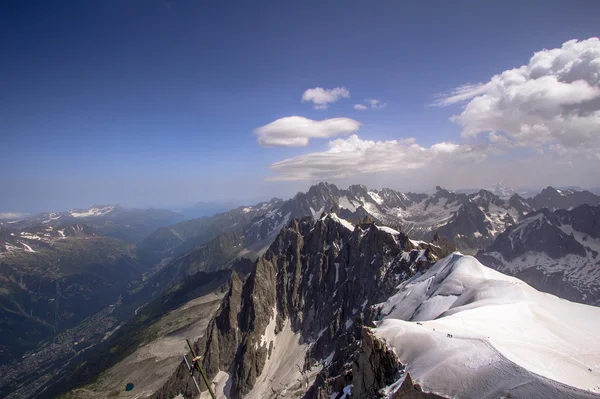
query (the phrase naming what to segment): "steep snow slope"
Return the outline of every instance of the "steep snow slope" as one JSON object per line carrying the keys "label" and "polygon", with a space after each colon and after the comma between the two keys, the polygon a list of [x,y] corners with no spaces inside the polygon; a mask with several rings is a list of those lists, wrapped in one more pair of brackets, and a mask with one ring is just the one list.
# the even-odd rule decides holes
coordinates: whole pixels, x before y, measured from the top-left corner
{"label": "steep snow slope", "polygon": [[473,398],[502,397],[507,394],[525,398],[573,397],[599,397],[590,393],[600,392],[600,337],[597,332],[600,328],[600,308],[573,303],[538,291],[519,280],[502,274],[482,265],[474,258],[457,252],[440,261],[426,272],[400,285],[398,293],[381,305],[382,320],[374,332],[394,347],[401,362],[407,365],[407,372],[427,390],[458,398]]}

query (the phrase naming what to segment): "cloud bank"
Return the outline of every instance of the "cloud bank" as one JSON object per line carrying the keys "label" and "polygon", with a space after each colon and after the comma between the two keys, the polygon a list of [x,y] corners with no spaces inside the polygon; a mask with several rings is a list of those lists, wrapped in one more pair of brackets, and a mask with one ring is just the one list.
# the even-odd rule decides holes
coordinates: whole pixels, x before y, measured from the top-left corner
{"label": "cloud bank", "polygon": [[436,105],[446,106],[458,103],[467,102],[460,114],[451,119],[462,126],[462,137],[468,139],[487,135],[492,142],[509,148],[518,147],[529,147],[538,151],[551,151],[558,154],[575,153],[600,159],[600,41],[597,37],[581,41],[573,40],[566,42],[559,48],[536,52],[526,65],[495,75],[486,83],[459,87],[437,100]]}
{"label": "cloud bank", "polygon": [[0,212],[0,220],[16,220],[24,218],[30,215],[26,213],[10,212]]}
{"label": "cloud bank", "polygon": [[299,116],[292,116],[281,118],[254,130],[258,143],[264,147],[299,147],[308,145],[311,138],[327,138],[349,134],[357,131],[360,126],[360,122],[352,119],[343,117],[327,119],[320,121],[313,120]]}
{"label": "cloud bank", "polygon": [[323,110],[327,109],[330,103],[334,103],[343,98],[350,98],[350,92],[344,87],[339,87],[332,89],[326,89],[319,87],[308,89],[303,93],[302,98],[302,102],[313,102],[313,108],[319,110]]}
{"label": "cloud bank", "polygon": [[321,152],[315,152],[284,160],[273,164],[269,167],[278,175],[271,180],[306,180],[343,179],[362,174],[378,172],[402,172],[421,169],[434,163],[443,164],[480,162],[486,158],[486,153],[476,146],[468,146],[442,142],[427,148],[418,145],[414,138],[399,140],[382,141],[362,140],[356,135],[352,135],[346,139],[338,139],[329,142],[329,150]]}
{"label": "cloud bank", "polygon": [[[435,105],[442,106],[464,104],[461,112],[450,119],[462,127],[459,143],[441,142],[427,147],[418,144],[415,139],[381,141],[363,140],[355,134],[347,138],[332,140],[325,151],[308,153],[274,163],[269,168],[275,173],[271,180],[293,180],[362,179],[359,176],[381,174],[388,180],[447,182],[463,187],[483,184],[513,176],[511,184],[561,184],[561,182],[597,184],[597,171],[600,165],[600,39],[592,38],[587,40],[573,40],[566,42],[559,48],[543,50],[535,53],[527,64],[492,76],[488,82],[460,86],[436,100]],[[350,125],[342,131],[325,129],[327,133],[315,133],[310,127],[301,135],[282,135],[284,144],[307,145],[309,137],[328,137],[351,133]],[[372,108],[385,107],[380,101],[373,99],[365,101]],[[356,103],[355,109],[364,110],[368,107]],[[359,128],[355,124],[352,133]]]}

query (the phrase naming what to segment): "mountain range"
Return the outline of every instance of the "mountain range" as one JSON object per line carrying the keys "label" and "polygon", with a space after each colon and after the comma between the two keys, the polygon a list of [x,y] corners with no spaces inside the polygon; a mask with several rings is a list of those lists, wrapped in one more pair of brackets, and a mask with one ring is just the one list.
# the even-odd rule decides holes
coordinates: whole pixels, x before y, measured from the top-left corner
{"label": "mountain range", "polygon": [[600,206],[583,205],[570,210],[559,209],[553,212],[546,208],[530,214],[518,223],[510,227],[496,238],[492,245],[488,248],[477,253],[477,258],[482,262],[502,272],[522,279],[538,289],[572,301],[590,304],[596,306],[600,305]]}
{"label": "mountain range", "polygon": [[[125,209],[108,205],[0,222],[0,310],[2,314],[0,395],[14,397],[51,397],[80,386],[67,397],[97,397],[103,392],[118,392],[125,378],[135,379],[138,387],[159,397],[193,393],[194,387],[176,358],[185,353],[185,347],[165,339],[190,333],[217,388],[231,397],[263,397],[267,391],[283,397],[309,389],[306,397],[356,397],[355,392],[413,397],[442,397],[455,395],[432,386],[418,369],[412,372],[393,352],[392,338],[380,337],[370,328],[385,320],[385,304],[398,293],[398,287],[424,275],[434,263],[457,249],[475,254],[481,263],[516,278],[534,288],[580,303],[598,305],[599,204],[600,197],[584,190],[547,188],[532,198],[524,198],[502,184],[467,194],[437,188],[432,194],[404,193],[392,189],[371,190],[360,184],[341,189],[332,184],[320,183],[286,201],[278,198],[250,206],[244,206],[211,216],[183,221],[181,215],[166,211]],[[544,392],[564,392],[528,364],[517,363],[501,348],[495,347],[503,361],[501,369],[529,376],[528,383]],[[431,321],[452,309],[449,302],[464,293],[435,295],[423,296],[418,307],[442,309]],[[139,366],[162,377],[144,382],[135,370]],[[476,260],[466,257],[478,276],[490,276]],[[582,386],[566,381],[566,385],[581,393]],[[436,274],[433,281],[446,278],[450,271]],[[418,312],[400,319],[416,322]],[[503,387],[517,396],[526,392]],[[515,294],[516,307],[524,294]],[[473,279],[460,282],[467,288]],[[190,309],[197,309],[199,320]]]}
{"label": "mountain range", "polygon": [[[230,398],[341,397],[523,397],[536,398],[559,397],[597,397],[589,392],[597,389],[597,370],[591,368],[599,355],[600,341],[593,335],[600,309],[577,304],[541,293],[518,279],[505,276],[482,265],[475,259],[456,252],[433,264],[446,254],[439,246],[411,239],[399,232],[370,222],[354,226],[333,214],[325,214],[315,222],[313,218],[295,219],[284,228],[265,254],[258,259],[248,278],[233,276],[229,291],[196,346],[217,395]],[[157,394],[157,398],[193,397],[195,388],[184,365],[180,365],[172,377]],[[556,313],[560,316],[548,320],[543,315]],[[555,368],[545,369],[546,362],[554,362]],[[579,362],[572,362],[572,356],[579,356]],[[571,332],[572,327],[578,331],[576,338]]]}
{"label": "mountain range", "polygon": [[67,224],[84,224],[93,227],[104,235],[124,240],[132,243],[136,243],[160,227],[173,224],[184,219],[183,215],[166,210],[152,209],[130,209],[115,205],[97,205],[87,209],[75,209],[64,212],[47,212],[15,220],[0,221],[0,225],[17,229],[45,226],[55,227]]}

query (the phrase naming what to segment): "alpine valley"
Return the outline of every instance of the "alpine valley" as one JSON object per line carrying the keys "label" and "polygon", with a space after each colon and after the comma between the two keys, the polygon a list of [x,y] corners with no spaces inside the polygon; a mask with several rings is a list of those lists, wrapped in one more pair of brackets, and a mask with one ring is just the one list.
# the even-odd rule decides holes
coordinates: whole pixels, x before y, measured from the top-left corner
{"label": "alpine valley", "polygon": [[415,193],[353,185],[345,189],[321,182],[287,200],[277,198],[186,221],[181,214],[163,210],[102,206],[0,221],[0,396],[8,398],[210,398],[206,385],[197,374],[200,395],[182,357],[188,353],[186,339],[190,340],[217,398],[300,398],[331,399],[368,398],[600,398],[600,196],[589,191],[548,187],[530,197],[501,183],[486,189],[451,191],[437,186],[432,193]]}

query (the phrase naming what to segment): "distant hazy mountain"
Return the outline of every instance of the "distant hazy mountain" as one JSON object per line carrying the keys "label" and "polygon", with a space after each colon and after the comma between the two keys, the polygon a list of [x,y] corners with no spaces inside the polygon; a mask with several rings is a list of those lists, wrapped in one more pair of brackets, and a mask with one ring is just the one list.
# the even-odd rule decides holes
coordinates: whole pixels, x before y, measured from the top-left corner
{"label": "distant hazy mountain", "polygon": [[183,255],[198,247],[203,245],[220,235],[242,230],[253,220],[280,206],[283,201],[277,197],[268,202],[264,202],[251,206],[243,206],[209,217],[204,217],[185,221],[169,226],[159,228],[138,244],[138,248],[147,256],[152,256],[155,261],[165,258],[171,258]]}
{"label": "distant hazy mountain", "polygon": [[502,182],[500,182],[493,185],[489,188],[487,190],[491,192],[497,196],[503,199],[507,199],[511,197],[513,195],[517,193],[517,191],[511,187],[507,185]]}
{"label": "distant hazy mountain", "polygon": [[236,208],[241,205],[232,201],[212,201],[210,202],[200,202],[192,206],[183,209],[182,212],[186,219],[193,219],[215,215],[219,213],[224,213],[232,209]]}
{"label": "distant hazy mountain", "polygon": [[22,219],[8,222],[3,224],[15,228],[26,228],[40,226],[49,226],[54,227],[66,224],[85,224],[94,228],[104,235],[122,239],[132,243],[136,243],[161,226],[169,225],[183,220],[183,215],[166,210],[152,209],[129,209],[114,205],[97,205],[87,209],[75,209],[64,212],[58,212],[42,213]]}
{"label": "distant hazy mountain", "polygon": [[589,191],[597,195],[600,195],[600,187],[593,187],[595,188],[591,188],[587,191]]}

